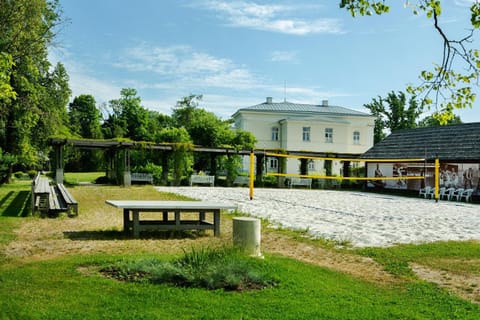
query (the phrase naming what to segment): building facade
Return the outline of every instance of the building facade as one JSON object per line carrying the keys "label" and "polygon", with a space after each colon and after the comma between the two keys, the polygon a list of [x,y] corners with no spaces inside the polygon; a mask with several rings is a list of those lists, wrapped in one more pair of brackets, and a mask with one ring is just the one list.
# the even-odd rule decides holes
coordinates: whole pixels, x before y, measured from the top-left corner
{"label": "building facade", "polygon": [[[280,149],[291,151],[360,155],[373,146],[374,117],[368,114],[342,107],[329,105],[327,100],[320,105],[301,104],[286,102],[273,102],[272,98],[268,97],[264,103],[240,109],[232,116],[235,122],[235,127],[251,132],[257,139],[257,149],[273,150]],[[325,175],[324,161],[316,160],[308,162],[308,170],[310,174]],[[287,159],[287,173],[300,173],[300,167],[298,159]],[[276,172],[278,165],[278,158],[266,158],[266,172]],[[342,164],[338,161],[333,161],[332,166],[332,174],[341,174]],[[248,169],[248,159],[245,159],[244,168]]]}

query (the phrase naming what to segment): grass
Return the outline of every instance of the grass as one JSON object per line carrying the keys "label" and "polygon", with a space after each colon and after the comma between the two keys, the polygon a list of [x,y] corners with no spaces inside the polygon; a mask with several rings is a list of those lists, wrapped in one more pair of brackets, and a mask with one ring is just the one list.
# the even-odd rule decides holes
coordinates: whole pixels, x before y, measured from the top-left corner
{"label": "grass", "polygon": [[[176,195],[159,193],[150,186],[125,188],[112,186],[77,186],[70,189],[80,204],[80,215],[74,218],[41,219],[37,217],[25,217],[29,203],[28,197],[29,183],[0,186],[0,249],[3,256],[0,260],[0,319],[478,319],[480,306],[462,299],[433,284],[414,277],[407,263],[416,262],[436,268],[445,268],[453,272],[478,275],[480,263],[480,246],[478,242],[446,242],[418,245],[405,245],[388,248],[349,249],[344,252],[371,257],[380,263],[400,280],[394,282],[378,283],[359,279],[350,275],[263,251],[266,260],[261,262],[262,272],[276,280],[277,285],[261,290],[245,291],[209,290],[159,284],[118,281],[104,276],[101,269],[127,262],[140,263],[144,261],[181,261],[185,249],[194,245],[200,248],[221,246],[232,241],[227,231],[220,238],[204,235],[165,237],[154,235],[135,240],[125,238],[121,232],[121,212],[104,204],[105,199],[179,199]],[[28,248],[28,254],[5,257],[6,247]],[[185,259],[201,265],[204,252],[200,249]],[[227,228],[229,218],[222,214],[222,227]],[[323,243],[305,239],[310,247]],[[28,232],[15,232],[23,226]],[[326,250],[338,251],[329,245]],[[303,241],[301,236],[293,241]]]}
{"label": "grass", "polygon": [[453,241],[428,243],[417,245],[404,244],[389,248],[369,248],[358,250],[359,254],[372,258],[384,266],[386,270],[395,275],[409,277],[413,276],[413,272],[409,266],[409,263],[413,262],[436,269],[459,273],[465,273],[480,276],[480,243],[477,241],[465,241],[463,242]]}
{"label": "grass", "polygon": [[105,172],[69,172],[65,173],[64,178],[66,184],[75,185],[81,182],[88,183],[93,183],[97,180],[96,179],[100,177],[105,176]]}

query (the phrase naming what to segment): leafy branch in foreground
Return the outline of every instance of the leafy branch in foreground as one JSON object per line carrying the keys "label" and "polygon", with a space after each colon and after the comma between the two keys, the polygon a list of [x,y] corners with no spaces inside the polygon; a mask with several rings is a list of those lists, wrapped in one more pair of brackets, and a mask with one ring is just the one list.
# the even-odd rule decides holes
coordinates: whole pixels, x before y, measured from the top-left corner
{"label": "leafy branch in foreground", "polygon": [[[421,84],[416,86],[408,84],[407,91],[411,94],[421,98],[423,106],[436,109],[434,115],[441,123],[445,123],[454,118],[453,109],[471,108],[476,98],[476,94],[472,88],[473,85],[478,86],[480,66],[480,54],[477,49],[469,48],[473,40],[474,31],[480,27],[480,3],[473,0],[470,9],[470,22],[472,27],[463,38],[451,40],[439,22],[439,17],[442,12],[441,0],[418,0],[413,3],[405,0],[405,7],[411,8],[415,15],[424,13],[427,19],[433,19],[433,26],[442,39],[443,47],[441,63],[435,64],[432,71],[423,70],[420,75]],[[365,16],[386,14],[390,11],[390,6],[383,1],[365,0],[341,0],[339,5],[351,13],[354,17],[358,15]]]}

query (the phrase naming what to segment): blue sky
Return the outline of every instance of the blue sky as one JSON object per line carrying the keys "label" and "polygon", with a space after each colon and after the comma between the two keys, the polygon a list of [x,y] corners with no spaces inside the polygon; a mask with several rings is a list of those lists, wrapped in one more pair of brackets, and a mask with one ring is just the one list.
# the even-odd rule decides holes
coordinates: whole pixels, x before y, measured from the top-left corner
{"label": "blue sky", "polygon": [[[285,0],[281,1],[171,0],[60,0],[64,18],[70,20],[61,27],[56,46],[50,50],[51,60],[62,62],[68,69],[73,96],[91,93],[99,105],[120,97],[121,88],[136,88],[145,108],[169,114],[179,98],[192,94],[203,94],[201,106],[227,120],[237,109],[261,103],[268,96],[274,100],[316,104],[326,100],[331,104],[364,111],[363,105],[372,101],[373,97],[386,96],[389,91],[404,91],[407,84],[417,84],[420,70],[429,69],[441,59],[442,42],[429,20],[422,16],[414,16],[410,8],[403,8],[404,1],[395,0],[392,12],[384,16],[360,17],[352,18],[349,13],[338,8],[339,0]],[[469,24],[468,7],[472,0],[443,0],[444,10],[440,20],[449,36],[463,35]],[[460,114],[464,122],[480,121],[480,105]]]}

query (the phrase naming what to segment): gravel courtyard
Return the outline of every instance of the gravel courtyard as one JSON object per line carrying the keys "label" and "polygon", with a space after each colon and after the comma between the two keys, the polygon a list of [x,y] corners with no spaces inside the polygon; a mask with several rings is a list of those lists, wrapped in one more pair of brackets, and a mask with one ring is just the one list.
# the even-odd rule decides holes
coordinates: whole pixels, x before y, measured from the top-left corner
{"label": "gravel courtyard", "polygon": [[419,198],[410,198],[379,194],[343,191],[290,189],[255,189],[253,200],[249,199],[249,188],[195,187],[156,187],[160,191],[178,193],[195,199],[238,204],[238,211],[260,218],[265,218],[279,226],[295,229],[308,230],[313,236],[342,241],[350,241],[355,247],[376,246],[387,246],[399,243],[414,243],[447,240],[480,240],[480,205],[451,201],[436,201]]}

